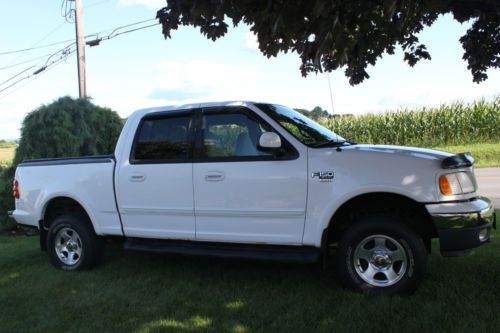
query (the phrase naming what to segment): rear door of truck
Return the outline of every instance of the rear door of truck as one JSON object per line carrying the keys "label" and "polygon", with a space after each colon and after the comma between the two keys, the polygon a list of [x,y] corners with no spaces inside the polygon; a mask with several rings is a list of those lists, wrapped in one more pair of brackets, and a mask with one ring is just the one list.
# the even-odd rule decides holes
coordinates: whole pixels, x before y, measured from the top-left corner
{"label": "rear door of truck", "polygon": [[147,115],[139,122],[129,154],[117,168],[117,197],[125,234],[129,237],[164,238],[175,239],[195,239],[195,224],[192,173],[192,144],[193,110],[161,112]]}

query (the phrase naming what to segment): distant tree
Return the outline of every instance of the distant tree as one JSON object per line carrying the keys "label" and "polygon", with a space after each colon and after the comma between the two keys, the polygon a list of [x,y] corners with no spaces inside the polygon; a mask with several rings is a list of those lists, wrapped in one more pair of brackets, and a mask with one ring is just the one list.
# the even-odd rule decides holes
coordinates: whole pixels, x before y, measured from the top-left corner
{"label": "distant tree", "polygon": [[228,30],[228,20],[235,26],[242,22],[248,25],[257,36],[261,52],[268,57],[275,56],[280,52],[294,51],[298,53],[302,62],[300,69],[304,76],[311,72],[330,71],[345,67],[345,73],[352,85],[358,84],[369,77],[366,69],[368,65],[373,65],[384,53],[393,54],[397,45],[401,46],[404,52],[404,60],[412,67],[420,60],[431,58],[424,44],[420,43],[417,35],[427,26],[431,26],[440,15],[450,13],[460,23],[471,21],[472,25],[460,39],[464,52],[463,59],[467,61],[474,82],[485,81],[487,68],[500,68],[500,0],[285,0],[213,0],[209,1],[189,0],[167,0],[167,6],[157,11],[157,17],[162,25],[164,38],[170,38],[172,30],[176,30],[181,25],[189,25],[201,28],[200,32],[210,39],[215,40],[225,35]]}
{"label": "distant tree", "polygon": [[317,106],[310,112],[310,118],[317,120],[321,118],[330,118],[331,115],[328,112],[328,111],[322,109],[321,107]]}
{"label": "distant tree", "polygon": [[89,99],[74,99],[70,97],[62,97],[50,104],[42,106],[27,115],[23,122],[20,141],[14,158],[13,165],[4,169],[0,169],[0,228],[8,228],[13,226],[8,224],[7,211],[14,208],[14,202],[12,196],[12,183],[16,165],[26,159],[80,156],[113,153],[116,143],[122,127],[122,121],[117,113],[108,108],[104,108],[93,104]]}
{"label": "distant tree", "polygon": [[321,118],[329,118],[336,117],[336,115],[331,114],[326,110],[322,109],[320,106],[316,106],[311,110],[310,111],[305,109],[295,108],[294,110],[312,119],[317,120]]}
{"label": "distant tree", "polygon": [[309,116],[310,111],[309,111],[305,109],[295,108],[294,110],[306,116]]}

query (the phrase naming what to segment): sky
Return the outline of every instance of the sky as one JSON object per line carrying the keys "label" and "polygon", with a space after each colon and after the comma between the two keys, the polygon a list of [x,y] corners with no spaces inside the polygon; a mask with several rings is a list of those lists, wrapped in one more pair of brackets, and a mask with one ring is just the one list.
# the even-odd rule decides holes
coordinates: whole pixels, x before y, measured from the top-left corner
{"label": "sky", "polygon": [[[276,58],[266,58],[258,50],[255,38],[246,25],[230,29],[226,36],[214,42],[206,39],[196,28],[183,27],[172,33],[172,39],[164,40],[160,25],[105,40],[95,47],[86,47],[87,92],[96,104],[111,108],[124,117],[141,108],[166,105],[227,100],[249,100],[277,103],[296,108],[312,109],[316,105],[336,114],[355,114],[376,113],[404,108],[439,105],[456,101],[471,101],[500,95],[500,70],[489,70],[489,80],[480,84],[473,83],[471,75],[462,59],[463,49],[458,41],[471,23],[460,24],[447,15],[439,18],[431,27],[424,30],[418,37],[427,47],[432,57],[432,61],[422,61],[412,68],[403,61],[403,53],[399,50],[392,56],[386,55],[367,71],[371,78],[353,88],[341,69],[329,74],[311,74],[304,79],[299,72],[300,60],[296,53],[281,54]],[[61,0],[45,0],[10,1],[2,0],[0,6],[0,82],[4,82],[25,69],[30,69],[4,84],[0,84],[0,90],[35,71],[46,63],[48,56],[66,45],[62,44],[14,54],[1,54],[9,51],[35,47],[75,38],[75,27],[61,15]],[[62,96],[78,97],[76,53],[59,64],[0,93],[0,139],[14,139],[19,137],[22,122],[27,113]],[[157,10],[164,6],[166,0],[83,0],[84,35],[105,31],[100,36],[107,36],[114,28],[154,18]],[[329,79],[333,98],[333,111],[330,96]]]}

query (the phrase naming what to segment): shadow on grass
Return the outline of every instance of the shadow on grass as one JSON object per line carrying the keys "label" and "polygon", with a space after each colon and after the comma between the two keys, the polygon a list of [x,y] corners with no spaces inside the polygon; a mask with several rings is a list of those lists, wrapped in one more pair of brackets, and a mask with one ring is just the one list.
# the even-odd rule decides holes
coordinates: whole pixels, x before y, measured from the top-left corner
{"label": "shadow on grass", "polygon": [[500,247],[497,241],[478,249],[471,257],[445,259],[436,254],[430,256],[427,276],[420,289],[412,297],[369,297],[343,290],[335,280],[333,270],[324,272],[317,265],[292,265],[264,262],[171,256],[123,251],[118,243],[107,246],[104,264],[94,270],[83,272],[62,272],[51,267],[45,254],[37,250],[37,240],[33,238],[4,242],[3,236],[0,240],[0,322],[6,332],[22,331],[41,332],[58,330],[62,327],[69,331],[140,332],[173,332],[206,331],[217,332],[292,331],[296,332],[364,330],[369,331],[478,331],[497,330],[500,323],[497,313],[500,302],[500,288],[497,280],[500,275]]}

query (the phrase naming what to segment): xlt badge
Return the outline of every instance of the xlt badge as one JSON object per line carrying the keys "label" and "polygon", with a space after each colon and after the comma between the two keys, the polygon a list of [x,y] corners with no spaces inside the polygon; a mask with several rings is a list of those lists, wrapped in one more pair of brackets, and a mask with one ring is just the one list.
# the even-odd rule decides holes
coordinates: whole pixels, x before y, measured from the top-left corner
{"label": "xlt badge", "polygon": [[312,177],[313,179],[317,177],[321,182],[332,182],[334,177],[334,172],[332,171],[321,171],[319,172],[314,172],[312,173]]}

